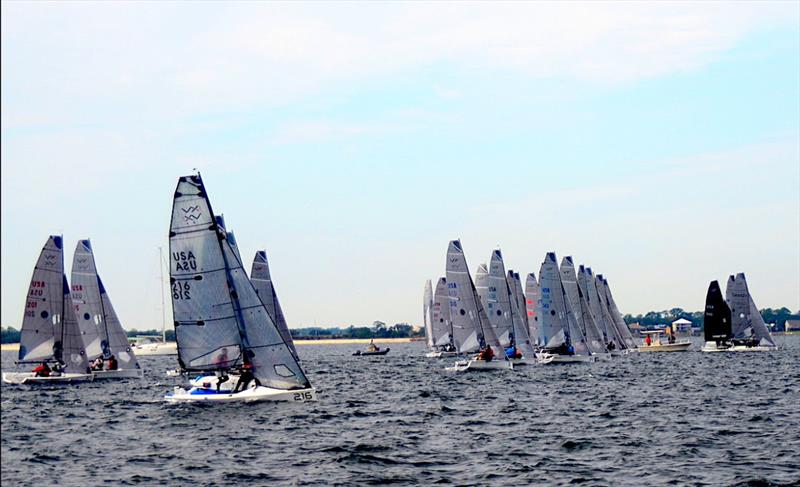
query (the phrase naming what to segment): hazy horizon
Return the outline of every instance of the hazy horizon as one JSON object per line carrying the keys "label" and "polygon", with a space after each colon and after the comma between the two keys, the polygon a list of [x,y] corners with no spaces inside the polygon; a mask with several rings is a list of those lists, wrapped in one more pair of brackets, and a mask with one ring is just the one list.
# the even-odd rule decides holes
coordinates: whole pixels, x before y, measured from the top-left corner
{"label": "hazy horizon", "polygon": [[800,309],[800,4],[796,2],[634,3],[155,3],[2,3],[2,207],[1,284],[2,326],[20,327],[26,293],[36,259],[49,234],[63,234],[67,276],[78,239],[91,238],[100,274],[125,329],[161,328],[158,246],[167,260],[170,210],[177,177],[201,171],[214,209],[234,232],[248,273],[256,250],[266,249],[275,286],[290,327],[368,325],[373,322],[422,324],[423,281],[443,275],[448,240],[461,239],[471,271],[501,247],[507,268],[536,275],[546,252],[553,251],[606,276],[622,313],[636,314],[673,308],[702,311],[709,281],[744,271],[757,307]]}

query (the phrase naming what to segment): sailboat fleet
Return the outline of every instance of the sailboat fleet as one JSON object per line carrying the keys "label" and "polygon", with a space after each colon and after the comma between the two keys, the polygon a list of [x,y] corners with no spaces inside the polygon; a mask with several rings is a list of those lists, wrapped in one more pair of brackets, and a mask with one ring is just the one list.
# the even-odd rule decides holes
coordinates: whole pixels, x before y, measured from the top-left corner
{"label": "sailboat fleet", "polygon": [[[266,250],[257,250],[248,276],[233,232],[227,229],[223,215],[215,215],[200,174],[180,177],[174,194],[169,234],[170,281],[174,327],[176,331],[178,375],[195,374],[188,387],[177,387],[163,397],[167,402],[316,401],[316,391],[303,370],[271,277]],[[555,252],[548,252],[537,273],[526,274],[524,287],[519,273],[506,268],[501,250],[492,251],[488,264],[479,264],[473,281],[460,239],[448,242],[445,276],[425,283],[423,298],[424,325],[429,358],[458,357],[448,371],[507,370],[530,364],[587,363],[639,351],[613,297],[608,280],[583,265],[576,267],[571,255],[558,262]],[[21,369],[37,365],[32,371],[3,372],[3,381],[10,384],[83,382],[98,379],[140,378],[144,374],[97,270],[93,248],[89,239],[78,241],[73,258],[70,287],[64,268],[63,237],[50,236],[42,249],[33,271],[26,299],[17,364]],[[770,351],[777,348],[750,294],[744,274],[730,275],[724,298],[717,280],[710,283],[706,299],[704,352]],[[683,343],[671,345],[676,350],[689,348]]]}

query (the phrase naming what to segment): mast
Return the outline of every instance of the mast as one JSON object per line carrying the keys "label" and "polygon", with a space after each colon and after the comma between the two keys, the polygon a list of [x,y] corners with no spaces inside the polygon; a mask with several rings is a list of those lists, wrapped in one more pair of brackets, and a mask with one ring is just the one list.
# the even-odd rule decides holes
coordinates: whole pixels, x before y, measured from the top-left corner
{"label": "mast", "polygon": [[162,342],[166,344],[166,325],[165,302],[164,286],[163,263],[163,247],[159,245],[159,256],[160,278],[161,297],[162,319]]}

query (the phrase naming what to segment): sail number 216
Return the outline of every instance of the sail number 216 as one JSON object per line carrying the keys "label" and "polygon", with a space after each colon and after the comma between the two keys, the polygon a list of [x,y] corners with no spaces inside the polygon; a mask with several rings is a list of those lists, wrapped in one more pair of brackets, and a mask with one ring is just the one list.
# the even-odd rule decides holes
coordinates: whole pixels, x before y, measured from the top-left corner
{"label": "sail number 216", "polygon": [[185,281],[181,282],[175,281],[172,286],[173,299],[180,300],[187,300],[192,298],[190,294],[191,288],[189,282]]}

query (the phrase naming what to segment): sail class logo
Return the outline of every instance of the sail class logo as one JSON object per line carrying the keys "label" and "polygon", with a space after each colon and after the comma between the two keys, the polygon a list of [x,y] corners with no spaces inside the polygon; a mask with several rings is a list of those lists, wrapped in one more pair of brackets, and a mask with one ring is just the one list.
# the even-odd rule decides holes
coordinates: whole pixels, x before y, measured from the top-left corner
{"label": "sail class logo", "polygon": [[48,254],[46,255],[45,256],[45,260],[44,264],[47,266],[52,266],[56,264],[56,256],[52,254]]}
{"label": "sail class logo", "polygon": [[199,205],[191,206],[185,208],[181,208],[184,214],[184,221],[187,223],[193,223],[197,221],[202,215]]}

